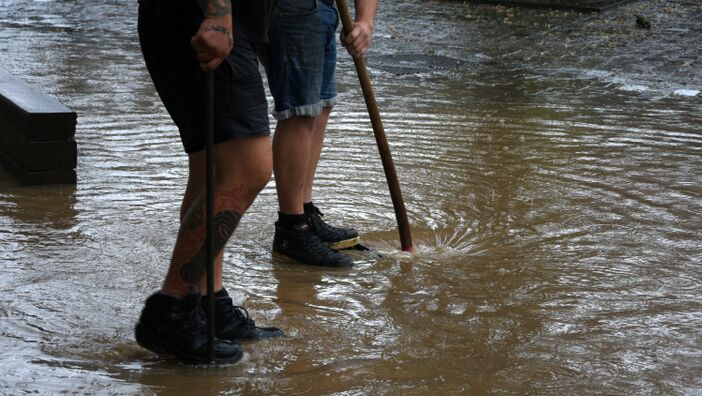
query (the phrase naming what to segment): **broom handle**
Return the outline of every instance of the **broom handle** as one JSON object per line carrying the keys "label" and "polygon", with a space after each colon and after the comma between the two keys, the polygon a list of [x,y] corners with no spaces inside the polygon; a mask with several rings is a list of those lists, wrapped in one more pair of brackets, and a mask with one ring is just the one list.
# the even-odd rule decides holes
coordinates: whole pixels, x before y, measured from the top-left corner
{"label": "broom handle", "polygon": [[[368,111],[390,193],[397,221],[402,250],[409,252],[413,252],[414,248],[404,202],[388,143],[368,73],[364,57],[354,58],[354,62]],[[345,33],[351,32],[353,25],[352,19],[347,5],[346,0],[336,0],[337,7],[342,21],[343,29]]]}

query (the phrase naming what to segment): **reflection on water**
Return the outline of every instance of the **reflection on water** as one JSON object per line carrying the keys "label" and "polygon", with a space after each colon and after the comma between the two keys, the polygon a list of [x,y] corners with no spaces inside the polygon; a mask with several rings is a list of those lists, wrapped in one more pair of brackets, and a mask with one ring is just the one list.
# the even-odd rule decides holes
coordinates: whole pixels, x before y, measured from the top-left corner
{"label": "reflection on water", "polygon": [[[372,75],[407,206],[418,253],[400,253],[393,210],[352,65],[341,56],[339,75],[340,105],[333,114],[316,188],[317,201],[329,218],[358,227],[368,244],[385,254],[381,259],[355,251],[355,269],[332,272],[273,263],[270,252],[276,198],[273,183],[264,190],[241,224],[226,252],[225,282],[235,300],[244,304],[260,323],[281,326],[290,337],[247,345],[248,362],[222,370],[194,370],[162,359],[136,346],[131,332],[144,297],[160,285],[173,242],[186,170],[177,134],[155,94],[142,63],[135,31],[135,3],[105,0],[91,4],[0,0],[1,66],[56,96],[78,113],[78,186],[23,188],[0,172],[1,348],[0,393],[213,394],[622,394],[626,393],[685,394],[701,392],[701,20],[696,31],[669,26],[660,39],[641,31],[626,36],[594,25],[619,22],[618,12],[601,17],[422,1],[381,4],[373,54],[438,54],[468,62],[456,71],[397,76],[374,69]],[[701,6],[694,3],[669,11],[701,15]]]}

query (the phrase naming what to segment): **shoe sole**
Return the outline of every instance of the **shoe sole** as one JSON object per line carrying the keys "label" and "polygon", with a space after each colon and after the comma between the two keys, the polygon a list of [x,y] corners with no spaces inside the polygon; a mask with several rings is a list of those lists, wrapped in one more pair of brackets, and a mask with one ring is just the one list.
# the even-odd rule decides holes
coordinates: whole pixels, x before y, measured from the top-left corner
{"label": "shoe sole", "polygon": [[359,243],[360,238],[358,237],[354,237],[349,239],[333,242],[325,242],[330,249],[339,250],[348,249],[353,247]]}
{"label": "shoe sole", "polygon": [[253,332],[256,334],[249,336],[245,336],[241,337],[237,336],[227,336],[223,334],[218,335],[216,332],[216,337],[220,339],[230,341],[236,343],[250,343],[278,338],[282,337],[286,337],[286,335],[283,331],[279,329],[275,330],[271,330],[271,328],[265,327],[257,327],[263,330],[259,332]]}
{"label": "shoe sole", "polygon": [[214,369],[216,370],[227,369],[236,367],[240,367],[241,365],[246,364],[249,360],[250,355],[246,352],[243,352],[243,357],[239,361],[232,363],[220,363],[204,364],[200,363],[194,364],[182,364],[190,369],[199,369],[210,370]]}
{"label": "shoe sole", "polygon": [[302,262],[297,260],[282,253],[276,251],[272,251],[272,257],[276,260],[282,262],[286,264],[297,265],[303,265],[320,267],[339,268],[348,268],[352,267],[352,264],[343,266],[335,265],[327,265],[321,264],[319,265]]}
{"label": "shoe sole", "polygon": [[137,344],[143,348],[162,356],[169,356],[177,358],[182,363],[188,365],[224,365],[237,363],[243,358],[243,352],[240,348],[239,353],[229,358],[223,359],[216,358],[213,362],[206,361],[198,357],[184,354],[158,339],[142,335],[136,335]]}

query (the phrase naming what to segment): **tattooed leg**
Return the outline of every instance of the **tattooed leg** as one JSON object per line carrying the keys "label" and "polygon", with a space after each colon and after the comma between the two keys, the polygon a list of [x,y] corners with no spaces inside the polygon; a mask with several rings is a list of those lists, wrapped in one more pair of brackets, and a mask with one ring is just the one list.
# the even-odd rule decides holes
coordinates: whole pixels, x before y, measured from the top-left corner
{"label": "tattooed leg", "polygon": [[[181,296],[200,289],[200,284],[206,269],[206,219],[204,197],[200,196],[194,203],[182,222],[173,255],[170,268],[164,284],[163,291],[167,293]],[[245,210],[254,199],[253,194],[244,192],[242,188],[220,193],[215,196],[213,221],[214,229],[214,250],[219,255],[236,228]],[[220,266],[216,266],[216,271],[221,271]]]}
{"label": "tattooed leg", "polygon": [[[237,226],[242,215],[233,211],[225,210],[213,216],[213,244],[215,252],[220,252],[223,248]],[[206,271],[206,252],[207,246],[204,242],[201,248],[194,257],[182,265],[180,271],[180,275],[183,281],[190,285],[198,285],[203,275]]]}

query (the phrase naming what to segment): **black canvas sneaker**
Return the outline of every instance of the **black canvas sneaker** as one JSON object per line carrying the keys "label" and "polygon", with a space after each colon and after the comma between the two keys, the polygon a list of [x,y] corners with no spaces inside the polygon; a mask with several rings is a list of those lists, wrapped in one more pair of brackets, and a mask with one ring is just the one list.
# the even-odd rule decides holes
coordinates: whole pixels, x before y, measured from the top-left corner
{"label": "black canvas sneaker", "polygon": [[[190,295],[184,299],[180,299],[156,292],[146,300],[145,305],[135,329],[135,335],[137,343],[144,348],[161,355],[173,356],[183,363],[189,365],[210,363],[208,356],[207,328],[205,314],[200,304],[200,296],[196,294]],[[242,358],[243,353],[239,346],[233,342],[215,338],[215,364],[229,364],[238,362]]]}
{"label": "black canvas sneaker", "polygon": [[324,216],[318,208],[312,204],[306,204],[304,208],[307,220],[313,231],[323,242],[333,249],[346,249],[354,246],[359,243],[359,236],[357,231],[352,228],[344,228],[336,227],[326,223],[323,219]]}
{"label": "black canvas sneaker", "polygon": [[[234,341],[241,340],[259,340],[284,336],[284,332],[275,327],[260,327],[256,326],[254,320],[250,319],[247,310],[242,307],[233,305],[232,299],[224,288],[215,294],[215,333],[217,338]],[[207,304],[207,297],[202,297],[201,304],[205,311]]]}
{"label": "black canvas sneaker", "polygon": [[275,225],[276,228],[273,245],[273,256],[280,260],[300,264],[304,264],[317,266],[338,267],[349,267],[354,264],[351,259],[338,251],[332,249],[322,242],[320,238],[312,231],[311,227],[307,222],[299,224],[289,228],[281,227],[277,221]]}

